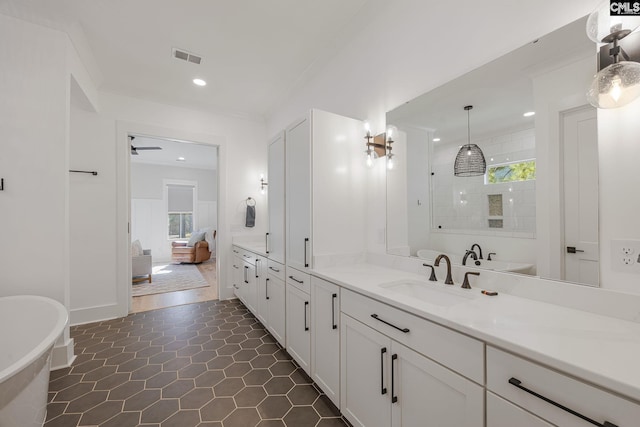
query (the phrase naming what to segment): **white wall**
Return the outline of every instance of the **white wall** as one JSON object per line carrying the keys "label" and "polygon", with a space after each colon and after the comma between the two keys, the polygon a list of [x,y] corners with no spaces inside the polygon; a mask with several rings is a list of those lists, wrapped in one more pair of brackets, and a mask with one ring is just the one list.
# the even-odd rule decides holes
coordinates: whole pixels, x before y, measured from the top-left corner
{"label": "white wall", "polygon": [[196,221],[195,228],[217,228],[217,174],[216,170],[138,163],[131,163],[131,240],[139,240],[145,249],[152,249],[153,262],[167,262],[171,260],[171,243],[167,235],[167,223],[165,193],[163,187],[164,180],[172,180],[189,181],[197,183],[197,208],[195,217]]}

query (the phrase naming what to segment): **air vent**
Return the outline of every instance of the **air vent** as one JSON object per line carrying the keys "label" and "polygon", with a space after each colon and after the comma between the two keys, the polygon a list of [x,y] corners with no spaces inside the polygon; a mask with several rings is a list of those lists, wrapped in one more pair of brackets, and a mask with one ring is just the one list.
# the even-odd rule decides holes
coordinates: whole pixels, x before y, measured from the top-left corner
{"label": "air vent", "polygon": [[202,57],[181,49],[173,48],[172,51],[172,55],[174,58],[182,60],[196,64],[201,64],[202,58]]}

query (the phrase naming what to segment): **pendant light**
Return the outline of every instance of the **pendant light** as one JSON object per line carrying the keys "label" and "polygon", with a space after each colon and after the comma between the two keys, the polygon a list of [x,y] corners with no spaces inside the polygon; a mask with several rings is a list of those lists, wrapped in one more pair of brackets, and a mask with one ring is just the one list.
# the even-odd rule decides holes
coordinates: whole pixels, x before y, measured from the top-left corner
{"label": "pendant light", "polygon": [[479,146],[471,143],[470,136],[470,111],[474,106],[468,105],[463,108],[467,111],[468,119],[468,140],[467,144],[461,147],[456,157],[454,165],[454,175],[460,177],[467,177],[484,175],[486,171],[486,161],[483,153]]}

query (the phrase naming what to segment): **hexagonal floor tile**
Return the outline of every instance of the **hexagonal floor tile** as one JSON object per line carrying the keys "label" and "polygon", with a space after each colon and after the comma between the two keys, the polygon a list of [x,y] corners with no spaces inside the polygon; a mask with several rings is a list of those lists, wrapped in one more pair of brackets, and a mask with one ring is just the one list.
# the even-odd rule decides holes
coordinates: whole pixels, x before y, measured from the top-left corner
{"label": "hexagonal floor tile", "polygon": [[261,386],[253,386],[249,387],[244,388],[234,396],[234,398],[237,407],[256,407],[267,395],[263,387]]}

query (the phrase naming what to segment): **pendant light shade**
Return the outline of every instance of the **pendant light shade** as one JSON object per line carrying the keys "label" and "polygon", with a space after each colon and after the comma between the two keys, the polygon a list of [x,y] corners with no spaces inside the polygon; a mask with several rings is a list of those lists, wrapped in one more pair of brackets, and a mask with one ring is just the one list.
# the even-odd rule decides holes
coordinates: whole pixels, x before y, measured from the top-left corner
{"label": "pendant light shade", "polygon": [[467,177],[484,175],[486,171],[486,161],[483,153],[479,146],[470,142],[470,125],[469,123],[470,111],[474,106],[465,106],[464,108],[468,114],[468,143],[460,148],[455,160],[454,167],[454,175],[460,177]]}
{"label": "pendant light shade", "polygon": [[627,61],[622,61],[610,65],[598,72],[591,85],[587,93],[587,98],[591,105],[595,107],[604,109],[621,107],[640,97],[640,63]]}

